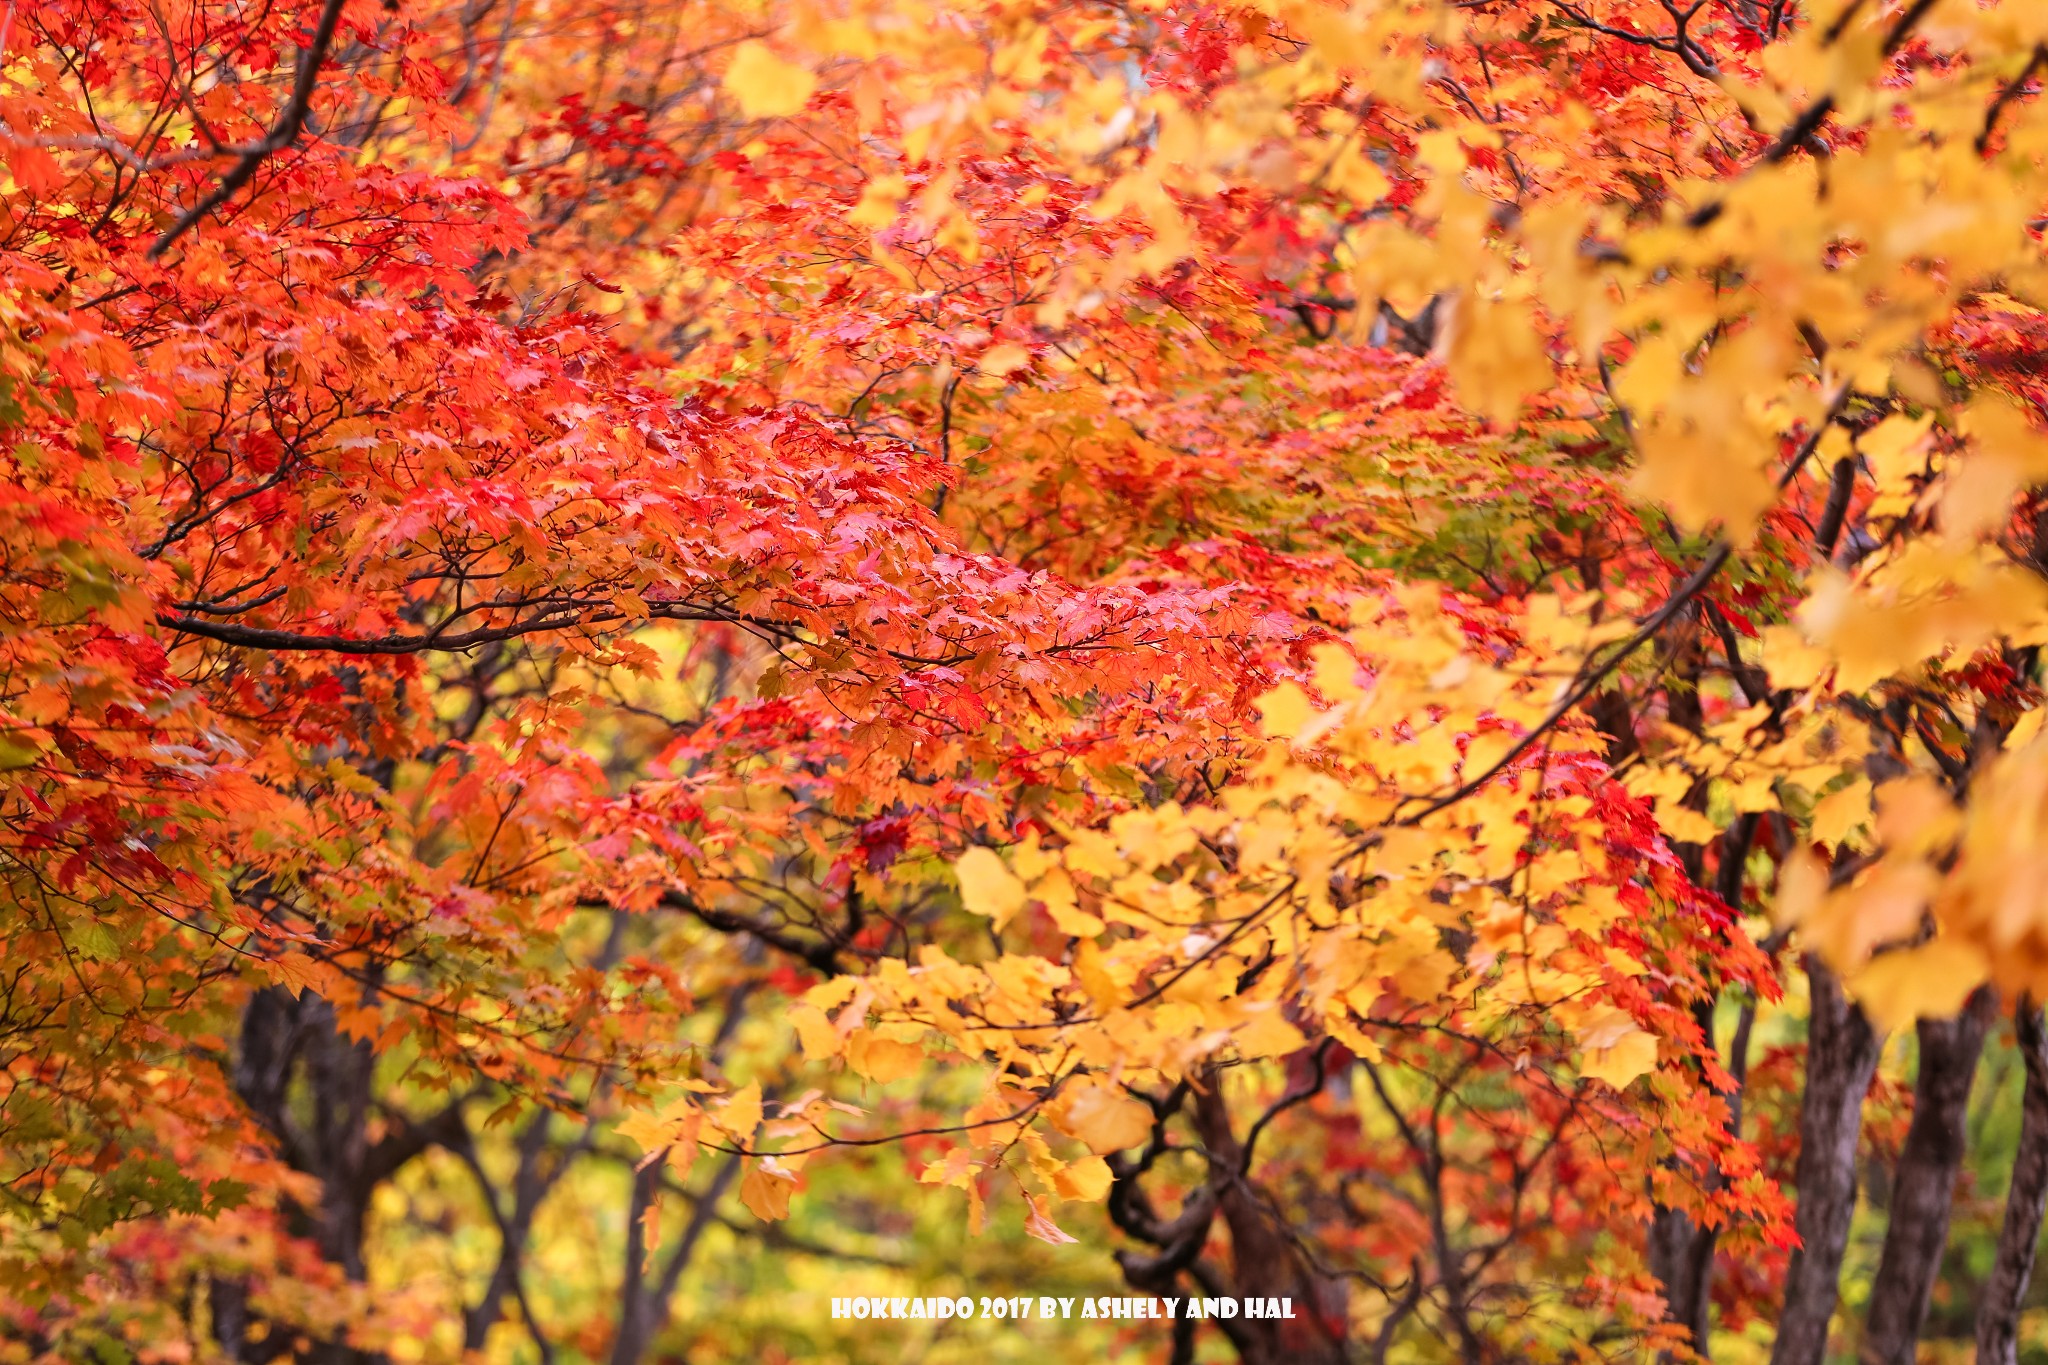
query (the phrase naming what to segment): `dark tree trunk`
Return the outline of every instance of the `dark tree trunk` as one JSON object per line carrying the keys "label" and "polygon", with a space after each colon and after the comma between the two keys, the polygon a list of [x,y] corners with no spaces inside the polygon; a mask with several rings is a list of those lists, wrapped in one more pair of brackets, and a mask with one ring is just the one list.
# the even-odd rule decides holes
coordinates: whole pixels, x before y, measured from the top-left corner
{"label": "dark tree trunk", "polygon": [[1667,1320],[1685,1327],[1693,1350],[1704,1357],[1710,1332],[1711,1273],[1717,1237],[1714,1229],[1700,1225],[1681,1210],[1659,1206],[1653,1215],[1649,1243],[1650,1270],[1664,1287]]}
{"label": "dark tree trunk", "polygon": [[1878,1060],[1881,1042],[1861,1010],[1847,998],[1838,979],[1816,959],[1807,958],[1811,1002],[1805,1085],[1800,1118],[1801,1148],[1795,1169],[1796,1207],[1795,1228],[1802,1242],[1790,1261],[1771,1365],[1823,1365],[1831,1319],[1839,1298],[1839,1275],[1856,1198],[1856,1157],[1860,1135],[1862,1105]]}
{"label": "dark tree trunk", "polygon": [[[288,1086],[298,1047],[299,1001],[283,988],[269,987],[254,995],[245,1009],[232,1078],[235,1089],[257,1120],[270,1132],[289,1161],[287,1106]],[[213,1333],[227,1359],[247,1365],[265,1365],[290,1344],[286,1334],[270,1333],[252,1342],[249,1330],[254,1326],[247,1284],[239,1279],[214,1279],[210,1288]]]}
{"label": "dark tree trunk", "polygon": [[1243,1178],[1228,1179],[1227,1172],[1241,1168],[1244,1151],[1232,1127],[1219,1082],[1213,1078],[1208,1088],[1194,1093],[1194,1122],[1212,1168],[1212,1186],[1218,1183],[1215,1172],[1225,1173],[1215,1203],[1231,1239],[1231,1272],[1229,1293],[1240,1298],[1292,1298],[1297,1316],[1292,1320],[1251,1319],[1217,1320],[1246,1365],[1345,1365],[1344,1341],[1331,1331],[1324,1312],[1326,1289],[1282,1226],[1262,1207]]}
{"label": "dark tree trunk", "polygon": [[1964,1156],[1968,1102],[1985,1037],[1996,1008],[1996,992],[1981,987],[1958,1016],[1948,1019],[1922,1019],[1918,1025],[1918,1072],[1911,1124],[1896,1167],[1886,1235],[1879,1268],[1872,1288],[1864,1347],[1865,1359],[1878,1365],[1913,1365],[1919,1335],[1947,1244],[1955,1180]]}
{"label": "dark tree trunk", "polygon": [[[396,1147],[416,1150],[430,1136],[423,1128],[373,1146],[367,1133],[375,1055],[368,1044],[341,1035],[330,1003],[309,990],[295,996],[278,986],[254,994],[245,1010],[233,1076],[235,1088],[257,1120],[273,1135],[284,1158],[296,1169],[318,1178],[321,1193],[317,1205],[295,1210],[293,1232],[309,1239],[352,1280],[364,1280],[363,1235],[371,1194],[396,1159]],[[274,1358],[290,1334],[273,1332],[257,1343],[247,1339],[252,1322],[245,1284],[223,1280],[212,1287],[215,1334],[229,1358],[252,1365]],[[356,1365],[379,1358],[336,1341],[317,1344],[307,1359],[326,1365]],[[304,1077],[303,1095],[295,1099],[292,1083],[295,1071]]]}
{"label": "dark tree trunk", "polygon": [[324,1000],[307,991],[300,1002],[305,1024],[304,1058],[313,1116],[307,1144],[310,1169],[322,1179],[322,1197],[313,1234],[326,1259],[340,1266],[351,1280],[362,1281],[366,1276],[362,1237],[373,1184],[370,1168],[371,1145],[367,1134],[374,1055],[369,1042],[343,1037],[335,1026],[333,1008]]}
{"label": "dark tree trunk", "polygon": [[2017,1330],[2024,1300],[2029,1286],[2044,1215],[2048,1208],[2048,1034],[2040,1011],[2031,1000],[2022,1000],[2015,1014],[2016,1036],[2025,1066],[2022,1125],[2000,1237],[1992,1271],[1981,1297],[1976,1329],[1978,1365],[2017,1365]]}

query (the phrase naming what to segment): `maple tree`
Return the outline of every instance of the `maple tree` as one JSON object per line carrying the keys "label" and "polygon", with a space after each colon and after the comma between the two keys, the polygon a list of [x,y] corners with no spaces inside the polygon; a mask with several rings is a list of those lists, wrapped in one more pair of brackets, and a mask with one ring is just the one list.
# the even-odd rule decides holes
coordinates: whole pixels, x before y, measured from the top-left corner
{"label": "maple tree", "polygon": [[[2048,638],[2046,10],[2015,0],[1259,0],[1259,4],[841,0],[680,8],[609,0],[9,0],[0,21],[0,1355],[9,1360],[900,1358],[902,1339],[823,1316],[840,1293],[1121,1293],[1291,1299],[1296,1317],[958,1325],[960,1352],[1322,1361],[1916,1358],[1923,1345],[2014,1363],[2048,1331],[2028,1295],[2048,1192],[2048,925],[2038,864],[2048,770],[2039,646]],[[799,1309],[713,1313],[735,1291]]]}

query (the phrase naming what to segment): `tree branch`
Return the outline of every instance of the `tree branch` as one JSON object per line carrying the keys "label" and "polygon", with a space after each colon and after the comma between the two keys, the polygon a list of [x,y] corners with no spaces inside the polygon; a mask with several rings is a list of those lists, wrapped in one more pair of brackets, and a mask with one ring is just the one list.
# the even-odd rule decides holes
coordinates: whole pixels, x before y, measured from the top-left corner
{"label": "tree branch", "polygon": [[204,217],[244,187],[266,159],[295,141],[303,129],[320,66],[326,59],[346,0],[325,0],[308,48],[302,50],[296,65],[292,92],[264,138],[240,149],[239,158],[216,186],[176,220],[150,247],[145,256],[152,261],[161,257],[165,251]]}

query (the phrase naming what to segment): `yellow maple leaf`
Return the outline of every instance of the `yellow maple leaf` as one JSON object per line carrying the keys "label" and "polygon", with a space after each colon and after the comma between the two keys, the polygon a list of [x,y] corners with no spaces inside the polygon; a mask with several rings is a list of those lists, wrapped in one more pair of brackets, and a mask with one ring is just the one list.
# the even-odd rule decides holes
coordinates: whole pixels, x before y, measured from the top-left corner
{"label": "yellow maple leaf", "polygon": [[1316,714],[1305,690],[1290,681],[1280,685],[1260,697],[1255,704],[1261,715],[1263,732],[1267,737],[1279,739],[1291,738],[1301,732]]}
{"label": "yellow maple leaf", "polygon": [[1107,1164],[1100,1156],[1091,1155],[1061,1166],[1051,1176],[1055,1191],[1063,1198],[1085,1202],[1098,1202],[1106,1196],[1113,1182],[1113,1176]]}
{"label": "yellow maple leaf", "polygon": [[1813,811],[1811,829],[1813,840],[1832,846],[1839,846],[1859,827],[1871,817],[1871,785],[1866,778],[1858,776],[1852,782],[1818,802]]}
{"label": "yellow maple leaf", "polygon": [[803,108],[816,87],[816,77],[811,71],[779,58],[763,41],[751,40],[736,46],[724,78],[724,88],[737,102],[744,116],[751,119],[781,117],[796,113]]}
{"label": "yellow maple leaf", "polygon": [[1056,1127],[1084,1143],[1098,1156],[1126,1150],[1149,1140],[1153,1125],[1153,1114],[1149,1106],[1107,1086],[1090,1085],[1072,1093],[1051,1117]]}
{"label": "yellow maple leaf", "polygon": [[1654,1067],[1657,1055],[1656,1038],[1639,1026],[1632,1015],[1620,1008],[1606,1007],[1593,1010],[1572,1028],[1583,1055],[1580,1071],[1584,1077],[1600,1080],[1619,1090]]}
{"label": "yellow maple leaf", "polygon": [[752,1082],[726,1100],[715,1121],[742,1146],[750,1142],[762,1119],[762,1094],[758,1082]]}
{"label": "yellow maple leaf", "polygon": [[1446,367],[1464,406],[1504,424],[1513,421],[1526,398],[1550,387],[1556,379],[1545,349],[1543,334],[1525,303],[1472,294],[1456,298],[1447,335]]}
{"label": "yellow maple leaf", "polygon": [[667,1151],[667,1162],[679,1182],[687,1180],[699,1151],[699,1132],[703,1114],[693,1107],[671,1131]]}
{"label": "yellow maple leaf", "polygon": [[1957,1014],[1973,990],[1988,976],[1989,961],[1975,944],[1951,938],[1937,938],[1915,947],[1880,954],[1846,983],[1850,992],[1880,1029],[1891,1031],[1905,1028],[1921,1017],[1942,1018]]}
{"label": "yellow maple leaf", "polygon": [[1091,938],[1101,933],[1105,926],[1100,918],[1080,908],[1071,880],[1063,870],[1055,868],[1038,884],[1036,890],[1048,913],[1062,933],[1081,938]]}
{"label": "yellow maple leaf", "polygon": [[886,175],[874,178],[865,187],[856,206],[848,215],[848,221],[856,225],[876,229],[889,226],[899,216],[902,202],[907,192],[906,178],[900,175]]}
{"label": "yellow maple leaf", "polygon": [[1383,1053],[1377,1042],[1365,1034],[1352,1022],[1349,1011],[1340,1003],[1325,1013],[1324,1028],[1356,1056],[1366,1061],[1376,1063],[1382,1059]]}
{"label": "yellow maple leaf", "polygon": [[659,1150],[666,1142],[669,1125],[664,1118],[650,1111],[641,1110],[631,1113],[619,1121],[616,1127],[617,1134],[634,1142],[644,1153]]}
{"label": "yellow maple leaf", "polygon": [[1023,885],[993,850],[978,846],[967,849],[955,863],[955,873],[961,888],[963,905],[971,912],[987,916],[998,930],[1026,903],[1026,893]]}
{"label": "yellow maple leaf", "polygon": [[796,1177],[772,1157],[764,1157],[748,1162],[748,1169],[742,1181],[740,1199],[757,1218],[770,1222],[782,1220],[788,1216],[789,1202],[796,1185]]}
{"label": "yellow maple leaf", "polygon": [[1285,1018],[1276,1002],[1247,1007],[1248,1020],[1234,1031],[1234,1041],[1241,1056],[1248,1059],[1278,1057],[1293,1053],[1306,1045],[1306,1039],[1299,1029]]}
{"label": "yellow maple leaf", "polygon": [[1669,837],[1677,842],[1707,844],[1720,835],[1721,829],[1717,823],[1699,812],[1676,802],[1661,801],[1656,802],[1656,816],[1658,824]]}
{"label": "yellow maple leaf", "polygon": [[639,1146],[645,1155],[639,1164],[644,1167],[665,1156],[679,1179],[686,1178],[694,1163],[699,1147],[699,1130],[704,1114],[686,1094],[673,1100],[657,1111],[640,1110],[629,1114],[618,1123],[616,1131]]}
{"label": "yellow maple leaf", "polygon": [[976,368],[987,375],[1000,378],[1029,365],[1031,360],[1030,352],[1023,346],[1011,343],[1003,343],[991,347],[980,356],[976,363]]}
{"label": "yellow maple leaf", "polygon": [[801,1001],[789,1010],[790,1021],[796,1030],[805,1059],[809,1061],[822,1061],[838,1054],[841,1043],[841,1036],[821,1009]]}
{"label": "yellow maple leaf", "polygon": [[1806,847],[1793,849],[1780,868],[1773,917],[1779,926],[1795,926],[1806,920],[1821,907],[1829,891],[1830,869]]}
{"label": "yellow maple leaf", "polygon": [[1083,941],[1074,958],[1074,972],[1083,989],[1098,1008],[1105,1010],[1113,1009],[1123,1002],[1125,993],[1115,974],[1111,970],[1105,955],[1094,943]]}
{"label": "yellow maple leaf", "polygon": [[857,1030],[847,1039],[846,1052],[849,1066],[857,1073],[880,1085],[914,1074],[925,1059],[923,1051],[914,1045],[878,1036],[868,1030]]}
{"label": "yellow maple leaf", "polygon": [[1657,1044],[1654,1036],[1638,1028],[1631,1028],[1617,1036],[1608,1046],[1586,1049],[1580,1069],[1582,1076],[1604,1082],[1618,1090],[1625,1088],[1630,1082],[1654,1069],[1657,1059]]}

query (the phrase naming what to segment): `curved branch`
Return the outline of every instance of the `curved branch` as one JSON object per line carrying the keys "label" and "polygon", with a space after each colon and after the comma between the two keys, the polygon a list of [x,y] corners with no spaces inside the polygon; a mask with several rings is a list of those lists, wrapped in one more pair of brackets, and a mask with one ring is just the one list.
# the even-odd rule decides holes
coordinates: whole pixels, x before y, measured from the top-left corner
{"label": "curved branch", "polygon": [[[1707,557],[1636,630],[1594,668],[1586,671],[1549,712],[1487,769],[1412,814],[1392,822],[1406,827],[1466,799],[1518,760],[1601,686],[1629,657],[1654,638],[1710,583],[1733,555],[1734,545],[1723,539]],[[1832,396],[1823,415],[1795,453],[1777,482],[1781,492],[1799,474],[1846,403],[1851,389],[1844,383]]]}

